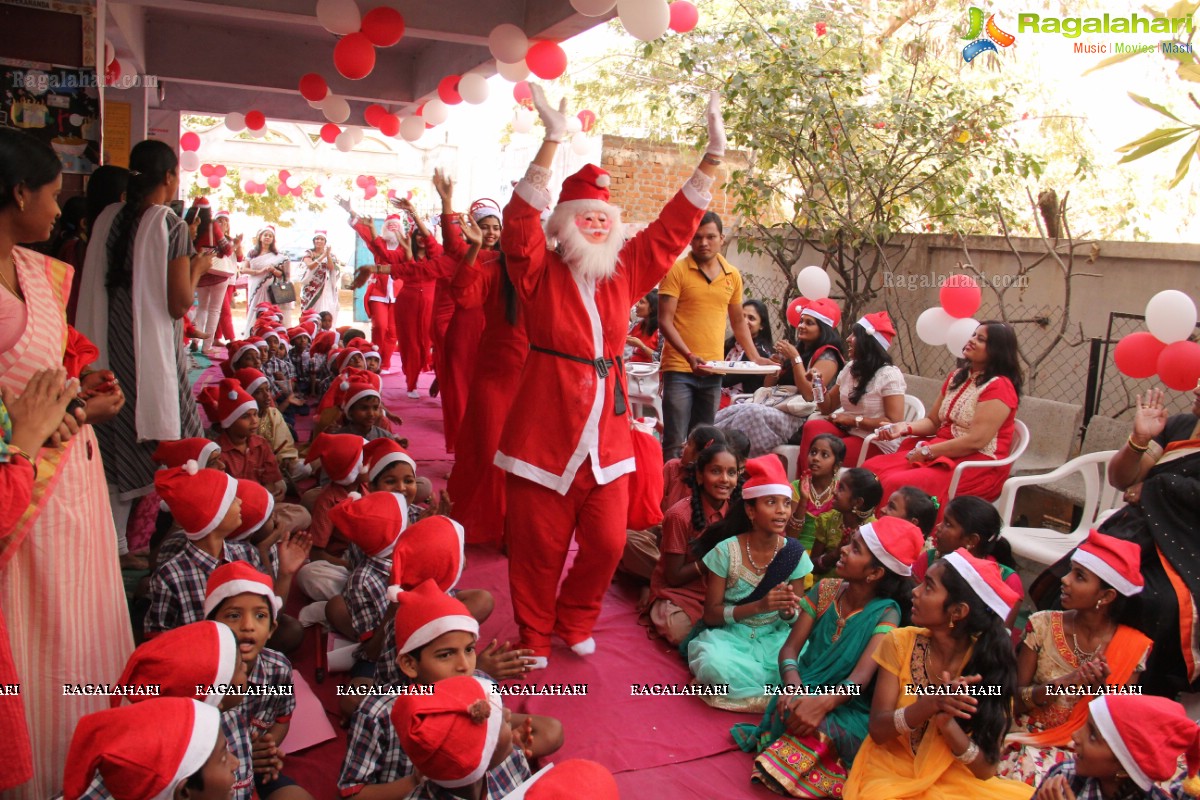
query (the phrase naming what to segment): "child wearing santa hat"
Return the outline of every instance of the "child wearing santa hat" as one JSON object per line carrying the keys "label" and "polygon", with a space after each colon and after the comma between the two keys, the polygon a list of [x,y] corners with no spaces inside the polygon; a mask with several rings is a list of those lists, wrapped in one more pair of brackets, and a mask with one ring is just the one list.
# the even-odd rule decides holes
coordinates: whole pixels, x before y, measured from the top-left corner
{"label": "child wearing santa hat", "polygon": [[82,717],[74,731],[66,759],[63,799],[105,798],[116,800],[140,800],[179,797],[182,790],[187,798],[229,798],[232,794],[240,764],[231,752],[221,728],[220,713],[212,707],[190,699],[173,697],[152,699],[142,703],[96,712]]}
{"label": "child wearing santa hat", "polygon": [[391,716],[401,746],[425,781],[408,796],[411,800],[452,800],[465,797],[503,797],[532,776],[523,748],[515,746],[508,713],[491,680],[476,677],[458,676],[435,683],[431,694],[405,694],[396,699]]}
{"label": "child wearing santa hat", "polygon": [[343,373],[341,381],[336,387],[338,393],[337,398],[343,421],[341,425],[329,429],[332,433],[357,435],[368,441],[383,438],[396,439],[394,435],[379,424],[384,416],[380,389],[374,380],[361,373]]}
{"label": "child wearing santa hat", "polygon": [[[256,687],[276,687],[278,691],[250,695],[241,706],[242,718],[250,729],[257,796],[265,799],[297,783],[282,773],[283,759],[282,743],[287,735],[295,706],[292,665],[284,655],[268,647],[268,641],[276,632],[282,603],[269,576],[240,561],[219,567],[208,580],[204,610],[207,619],[223,623],[231,628],[237,638],[239,654],[246,666],[249,684]],[[282,795],[297,800],[302,796],[298,788]]]}
{"label": "child wearing santa hat", "polygon": [[237,478],[251,480],[264,485],[279,501],[283,498],[286,488],[282,473],[269,442],[257,433],[259,425],[258,406],[253,397],[246,392],[235,378],[226,378],[219,383],[216,407],[217,416],[212,421],[215,429],[221,431],[216,439],[222,451],[222,455],[231,475]]}
{"label": "child wearing santa hat", "polygon": [[[1074,758],[1053,767],[1038,787],[1033,800],[1097,800],[1146,798],[1154,800],[1190,800],[1200,796],[1200,779],[1196,774],[1200,761],[1200,729],[1178,702],[1162,697],[1118,694],[1097,697],[1089,703],[1086,723],[1072,735]],[[1181,777],[1176,775],[1181,755],[1186,761],[1186,769]]]}
{"label": "child wearing santa hat", "polygon": [[262,365],[261,352],[253,340],[235,340],[227,346],[229,356],[226,362],[230,375],[238,369],[247,368],[260,369]]}
{"label": "child wearing santa hat", "polygon": [[299,456],[292,428],[272,399],[267,378],[260,370],[244,369],[236,371],[234,378],[240,382],[244,390],[254,398],[259,412],[259,426],[256,432],[270,444],[282,472],[295,482],[311,475],[311,470]]}
{"label": "child wearing santa hat", "polygon": [[599,763],[584,759],[569,759],[560,763],[546,766],[506,796],[506,800],[620,800],[620,794],[615,779],[610,771]]}
{"label": "child wearing santa hat", "polygon": [[316,327],[315,321],[306,323],[302,320],[299,326],[288,329],[287,334],[291,344],[291,348],[288,354],[295,376],[297,393],[302,397],[308,397],[311,391],[311,377],[310,373],[312,358],[309,350]]}
{"label": "child wearing santa hat", "polygon": [[[311,561],[298,572],[297,583],[306,596],[321,603],[341,594],[353,566],[350,540],[336,527],[330,512],[353,493],[364,494],[367,478],[363,470],[363,453],[365,441],[359,436],[321,433],[312,441],[306,456],[307,462],[320,470],[321,476],[329,482],[318,490],[312,505],[312,522],[309,529],[312,539]],[[314,621],[324,621],[324,606],[315,609],[320,612]],[[308,613],[303,613],[300,618],[310,625]]]}
{"label": "child wearing santa hat", "polygon": [[[703,619],[708,628],[684,644],[691,670],[700,684],[728,684],[728,694],[703,697],[711,705],[732,710],[762,711],[767,703],[762,686],[779,683],[778,654],[798,616],[799,599],[804,593],[804,579],[812,570],[812,563],[798,540],[785,537],[785,527],[791,514],[792,491],[781,461],[771,454],[746,461],[746,479],[739,503],[732,497],[727,515],[697,538],[692,546],[708,571]],[[729,585],[730,576],[738,577]]]}
{"label": "child wearing santa hat", "polygon": [[286,331],[280,327],[265,333],[264,338],[268,346],[268,354],[261,369],[271,385],[271,392],[277,406],[282,409],[298,413],[304,402],[295,396],[295,370],[289,357],[290,343],[286,336]]}

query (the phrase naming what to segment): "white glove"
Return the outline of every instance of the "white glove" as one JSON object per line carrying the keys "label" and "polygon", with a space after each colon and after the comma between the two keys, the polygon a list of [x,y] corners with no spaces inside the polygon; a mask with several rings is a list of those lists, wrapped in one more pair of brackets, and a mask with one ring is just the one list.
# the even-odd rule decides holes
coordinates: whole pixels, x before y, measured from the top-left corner
{"label": "white glove", "polygon": [[561,143],[568,137],[566,117],[567,103],[565,96],[560,102],[558,110],[553,109],[549,104],[540,85],[534,83],[530,85],[532,100],[546,130],[545,141]]}
{"label": "white glove", "polygon": [[714,89],[710,94],[707,112],[707,120],[709,141],[706,153],[717,157],[724,157],[727,143],[724,122],[721,110],[720,93]]}

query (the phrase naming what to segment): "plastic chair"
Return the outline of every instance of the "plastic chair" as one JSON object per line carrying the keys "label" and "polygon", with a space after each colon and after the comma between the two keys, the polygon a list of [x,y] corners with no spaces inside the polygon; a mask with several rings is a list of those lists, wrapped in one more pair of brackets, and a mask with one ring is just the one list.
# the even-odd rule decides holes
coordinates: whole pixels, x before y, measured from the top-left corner
{"label": "plastic chair", "polygon": [[[926,416],[926,410],[922,401],[914,395],[904,394],[904,422],[913,422]],[[867,454],[870,447],[877,439],[877,434],[873,432],[865,437],[856,466],[861,467],[867,458]]]}
{"label": "plastic chair", "polygon": [[1014,463],[1028,448],[1030,439],[1028,429],[1021,420],[1017,419],[1014,422],[1014,429],[1010,452],[1007,457],[997,460],[988,460],[966,461],[959,463],[954,471],[947,495],[947,501],[955,497],[958,485],[966,469],[982,469],[1006,467]]}
{"label": "plastic chair", "polygon": [[645,417],[645,406],[649,405],[653,408],[657,419],[661,420],[663,416],[661,396],[660,363],[627,362],[625,366],[630,405],[635,417]]}
{"label": "plastic chair", "polygon": [[1025,527],[1006,527],[1003,534],[1010,544],[1014,554],[1037,564],[1048,566],[1057,562],[1085,539],[1092,528],[1096,527],[1103,518],[1123,504],[1122,493],[1107,483],[1107,465],[1118,450],[1107,450],[1082,455],[1047,473],[1008,478],[996,506],[1006,524],[1011,520],[1018,492],[1023,487],[1049,484],[1071,476],[1078,476],[1084,484],[1084,497],[1081,519],[1076,529],[1067,534],[1050,529]]}

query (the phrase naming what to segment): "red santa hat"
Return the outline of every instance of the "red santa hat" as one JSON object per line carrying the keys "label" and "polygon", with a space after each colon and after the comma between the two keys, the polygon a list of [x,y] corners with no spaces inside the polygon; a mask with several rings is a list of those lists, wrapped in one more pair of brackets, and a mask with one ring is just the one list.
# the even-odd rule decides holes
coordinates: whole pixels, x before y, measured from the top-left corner
{"label": "red santa hat", "polygon": [[84,796],[98,772],[106,790],[114,800],[171,800],[182,783],[203,768],[216,747],[221,729],[221,715],[217,709],[191,699],[168,697],[88,714],[80,719],[72,736],[66,760],[63,789],[64,800],[76,800]]}
{"label": "red santa hat", "polygon": [[505,796],[506,800],[576,800],[581,797],[590,800],[619,800],[620,796],[618,786],[611,772],[599,763],[584,759],[570,759],[559,763],[547,765]]}
{"label": "red santa hat", "polygon": [[418,771],[432,782],[447,788],[458,788],[478,783],[486,774],[497,745],[503,718],[502,696],[494,690],[495,684],[489,679],[464,676],[457,676],[434,683],[432,693],[399,695],[394,703],[391,718],[403,750]]}
{"label": "red santa hat", "polygon": [[489,217],[493,217],[498,220],[502,220],[502,213],[499,206],[495,201],[488,198],[481,198],[470,205],[469,213],[477,223]]}
{"label": "red santa hat", "polygon": [[305,337],[311,339],[312,335],[310,331],[304,326],[299,325],[291,328],[287,329],[287,334],[290,340],[294,342],[301,337]]}
{"label": "red santa hat", "polygon": [[252,411],[257,413],[258,407],[254,398],[243,389],[241,383],[235,378],[225,378],[219,384],[219,392],[216,423],[222,428],[227,428],[243,416]]}
{"label": "red santa hat", "polygon": [[331,330],[323,330],[314,335],[312,344],[309,351],[313,354],[328,354],[337,340],[337,334]]}
{"label": "red santa hat", "polygon": [[1126,598],[1139,593],[1144,589],[1144,581],[1140,570],[1141,548],[1138,544],[1110,536],[1093,529],[1071,556],[1071,561],[1087,569]]}
{"label": "red santa hat", "polygon": [[211,457],[220,452],[220,447],[216,442],[205,438],[193,437],[174,441],[160,441],[151,457],[154,461],[167,468],[183,467],[188,461],[195,461],[200,469],[206,467]]}
{"label": "red santa hat", "polygon": [[608,209],[610,202],[610,193],[611,175],[606,171],[592,164],[586,164],[578,171],[564,180],[560,192],[557,208],[566,208],[575,213],[591,210]]}
{"label": "red santa hat", "polygon": [[371,382],[360,379],[356,376],[352,378],[344,375],[338,387],[342,398],[340,405],[343,412],[348,414],[352,406],[360,400],[371,397],[381,398],[380,392]]}
{"label": "red santa hat", "polygon": [[385,217],[384,228],[386,230],[390,228],[390,223],[395,223],[403,229],[404,217],[399,214],[393,213]]}
{"label": "red santa hat", "polygon": [[443,592],[448,592],[456,586],[462,574],[465,562],[465,533],[461,524],[445,516],[435,515],[418,521],[406,530],[392,553],[392,566],[387,593],[389,601],[395,602],[402,593],[427,580],[433,580]]}
{"label": "red santa hat", "polygon": [[354,356],[359,356],[364,358],[363,362],[365,365],[365,358],[360,351],[352,347],[347,347],[337,351],[332,355],[330,360],[334,367],[335,373],[339,373],[350,367],[350,362]]}
{"label": "red santa hat", "polygon": [[189,461],[182,467],[161,470],[155,474],[155,489],[189,540],[197,540],[211,533],[221,522],[229,511],[237,492],[237,480],[225,473],[210,469],[200,469],[196,461]]}
{"label": "red santa hat", "polygon": [[313,231],[313,237],[314,239],[318,237],[324,238],[328,238],[327,235],[327,231],[323,229],[318,229]]}
{"label": "red santa hat", "polygon": [[368,442],[363,449],[364,462],[368,475],[368,481],[373,481],[384,471],[396,463],[406,463],[412,468],[415,476],[417,468],[416,462],[400,444],[394,440],[387,438],[381,438]]}
{"label": "red santa hat", "polygon": [[968,584],[974,593],[1002,620],[1006,620],[1010,612],[1020,599],[1019,595],[1003,581],[999,567],[996,562],[975,557],[964,548],[960,548],[946,555],[944,559]]}
{"label": "red santa hat", "polygon": [[261,237],[263,233],[270,232],[274,237],[276,230],[274,226],[270,224],[265,224],[258,230],[256,235],[256,239]]}
{"label": "red santa hat", "polygon": [[[163,632],[148,640],[133,651],[118,682],[122,686],[158,686],[161,696],[190,698],[218,708],[225,696],[224,689],[233,679],[240,656],[235,635],[229,626],[215,621],[203,620]],[[130,694],[124,698],[133,703],[146,699],[149,695]],[[109,700],[113,707],[120,705],[122,697],[116,695]],[[214,691],[206,693],[210,686]]]}
{"label": "red santa hat", "polygon": [[351,434],[332,434],[323,432],[312,442],[306,455],[306,463],[320,462],[320,467],[333,482],[342,485],[349,485],[358,479],[362,467],[363,449],[366,441],[361,437]]}
{"label": "red santa hat", "polygon": [[1185,755],[1187,775],[1181,788],[1191,796],[1200,795],[1200,778],[1196,777],[1200,763],[1200,729],[1178,702],[1163,697],[1134,695],[1098,696],[1088,704],[1088,711],[1098,731],[1129,776],[1144,791],[1149,792],[1154,784],[1171,779],[1176,772],[1179,755]]}
{"label": "red santa hat", "polygon": [[888,350],[896,334],[895,328],[886,310],[874,313],[867,314],[858,320],[858,324],[881,345],[884,350]]}
{"label": "red santa hat", "polygon": [[224,218],[228,220],[231,215],[230,211],[226,209],[221,209],[214,215],[214,219],[219,218]]}
{"label": "red santa hat", "polygon": [[282,600],[276,595],[272,578],[243,561],[234,561],[220,566],[212,572],[207,581],[203,611],[206,618],[218,608],[224,600],[241,594],[248,593],[264,596],[271,608],[273,615],[277,618],[282,606]]}
{"label": "red santa hat", "polygon": [[432,580],[427,580],[409,591],[402,593],[396,601],[398,605],[395,620],[395,638],[398,654],[409,653],[428,644],[444,634],[453,631],[463,631],[479,637],[479,624],[461,601],[449,595]]}
{"label": "red santa hat", "polygon": [[302,311],[299,318],[302,322],[312,319],[318,319],[320,316],[320,312],[315,309],[307,309]]}
{"label": "red santa hat", "polygon": [[882,563],[887,570],[902,576],[912,576],[912,565],[917,561],[924,549],[924,537],[919,528],[908,520],[889,516],[885,516],[863,525],[858,529],[866,545],[876,559]]}
{"label": "red santa hat", "polygon": [[229,359],[229,363],[232,365],[236,364],[244,355],[250,352],[257,352],[257,346],[253,342],[245,340],[237,340],[232,342],[228,345]]}
{"label": "red santa hat", "polygon": [[319,327],[319,320],[315,318],[309,318],[301,321],[297,327],[298,329],[302,331],[311,338],[315,337]]}
{"label": "red santa hat", "polygon": [[211,208],[210,202],[207,196],[201,196],[195,197],[191,208],[198,210],[202,208]]}
{"label": "red santa hat", "polygon": [[[836,302],[829,298],[824,298],[817,300],[808,300],[804,298],[799,298],[797,320],[793,327],[798,327],[799,316],[808,316],[836,329],[841,323],[841,311]],[[791,321],[791,315],[789,311],[789,321]]]}
{"label": "red santa hat", "polygon": [[227,537],[228,541],[243,541],[259,530],[272,515],[274,508],[274,496],[264,487],[255,481],[241,479],[237,480],[237,496],[241,503],[241,524]]}
{"label": "red santa hat", "polygon": [[269,349],[269,345],[263,337],[259,336],[252,336],[249,342],[254,344],[262,353]]}
{"label": "red santa hat", "polygon": [[369,557],[385,557],[391,555],[407,525],[407,503],[403,495],[391,492],[377,492],[355,498],[356,493],[352,493],[351,498],[336,505],[329,513],[334,526]]}
{"label": "red santa hat", "polygon": [[269,382],[266,376],[259,370],[252,368],[244,368],[237,370],[234,374],[234,379],[240,383],[243,389],[247,394],[252,395],[261,387]]}
{"label": "red santa hat", "polygon": [[745,465],[747,477],[742,493],[743,499],[753,499],[766,496],[784,495],[791,499],[792,491],[784,466],[778,457],[769,454],[748,460]]}

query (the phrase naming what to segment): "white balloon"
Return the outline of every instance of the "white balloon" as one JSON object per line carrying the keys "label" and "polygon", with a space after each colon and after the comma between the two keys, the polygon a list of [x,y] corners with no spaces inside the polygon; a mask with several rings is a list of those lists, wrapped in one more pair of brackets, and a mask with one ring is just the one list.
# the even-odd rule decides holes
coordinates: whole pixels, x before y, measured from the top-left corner
{"label": "white balloon", "polygon": [[249,177],[257,184],[265,184],[269,178],[270,173],[264,170],[254,170]]}
{"label": "white balloon", "polygon": [[231,132],[239,132],[245,129],[246,125],[244,113],[239,112],[231,112],[225,116],[225,125]]}
{"label": "white balloon", "polygon": [[665,0],[618,0],[617,5],[619,18],[629,34],[642,41],[651,41],[664,35],[669,28],[670,20],[669,3]]}
{"label": "white balloon", "polygon": [[581,156],[586,155],[591,151],[591,144],[587,135],[580,131],[575,133],[572,137],[571,144],[571,148],[574,153]]}
{"label": "white balloon", "polygon": [[434,98],[426,102],[422,114],[424,121],[433,125],[437,125],[445,122],[449,115],[449,107],[439,98]]}
{"label": "white balloon", "polygon": [[823,268],[816,266],[809,266],[802,269],[798,274],[796,280],[797,286],[803,296],[811,300],[818,300],[828,297],[831,286],[830,278]]}
{"label": "white balloon", "polygon": [[1196,305],[1189,296],[1181,291],[1172,289],[1160,292],[1153,296],[1145,308],[1146,323],[1149,330],[1157,339],[1168,344],[1186,340],[1193,334],[1197,321],[1197,312]]}
{"label": "white balloon", "polygon": [[306,100],[307,104],[312,108],[317,109],[321,109],[325,100],[328,96],[328,93],[326,97],[316,101],[310,100]]}
{"label": "white balloon", "polygon": [[347,131],[342,131],[335,139],[335,148],[344,153],[352,150],[355,145],[352,132]]}
{"label": "white balloon", "polygon": [[126,58],[116,59],[120,69],[120,76],[115,84],[115,88],[126,89],[131,89],[136,85],[138,78],[136,67],[133,62]]}
{"label": "white balloon", "polygon": [[939,305],[928,309],[921,313],[917,319],[915,325],[918,337],[927,344],[934,346],[946,345],[948,328],[957,320],[952,317]]}
{"label": "white balloon", "polygon": [[316,16],[321,25],[334,34],[345,35],[358,32],[361,26],[361,14],[354,0],[317,0],[316,7]]}
{"label": "white balloon", "polygon": [[530,74],[530,72],[523,58],[513,63],[508,63],[498,60],[497,65],[498,73],[506,80],[515,83],[526,79]]}
{"label": "white balloon", "polygon": [[963,348],[972,337],[979,326],[979,322],[972,318],[955,319],[946,331],[946,348],[956,358],[963,357]]}
{"label": "white balloon", "polygon": [[400,134],[402,138],[409,142],[415,142],[419,140],[426,130],[424,120],[418,116],[411,116],[402,120],[400,128]]}
{"label": "white balloon", "polygon": [[519,106],[515,111],[512,124],[514,131],[520,133],[529,133],[533,127],[535,116],[534,112]]}
{"label": "white balloon", "polygon": [[616,0],[570,0],[571,6],[580,14],[585,16],[594,17],[601,16],[611,11],[616,4]]}
{"label": "white balloon", "polygon": [[489,35],[489,48],[493,56],[499,61],[509,63],[523,60],[529,47],[529,42],[524,32],[517,26],[509,23],[505,23],[495,27]]}
{"label": "white balloon", "polygon": [[201,165],[199,154],[193,151],[186,151],[180,154],[179,161],[180,166],[184,171],[194,172],[198,170]]}
{"label": "white balloon", "polygon": [[268,128],[265,124],[261,129],[255,130],[250,131],[250,135],[254,138],[259,139],[265,138],[268,133]]}
{"label": "white balloon", "polygon": [[465,102],[472,104],[481,104],[487,100],[489,93],[489,89],[486,78],[477,73],[469,73],[462,76],[458,86],[458,92]]}
{"label": "white balloon", "polygon": [[330,94],[322,103],[321,107],[324,115],[328,121],[337,124],[342,124],[349,118],[351,111],[348,101],[343,97],[337,96]]}
{"label": "white balloon", "polygon": [[361,143],[365,135],[363,129],[359,126],[352,126],[345,129],[345,131],[349,132],[355,146]]}
{"label": "white balloon", "polygon": [[104,45],[104,65],[106,66],[111,63],[116,56],[115,53],[115,49],[112,43],[106,38]]}
{"label": "white balloon", "polygon": [[569,133],[574,134],[582,132],[583,123],[578,116],[566,116],[566,131]]}

